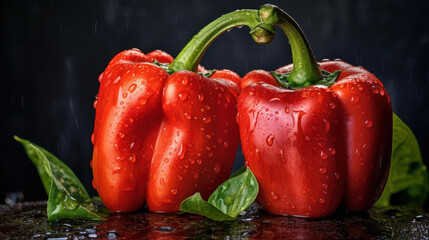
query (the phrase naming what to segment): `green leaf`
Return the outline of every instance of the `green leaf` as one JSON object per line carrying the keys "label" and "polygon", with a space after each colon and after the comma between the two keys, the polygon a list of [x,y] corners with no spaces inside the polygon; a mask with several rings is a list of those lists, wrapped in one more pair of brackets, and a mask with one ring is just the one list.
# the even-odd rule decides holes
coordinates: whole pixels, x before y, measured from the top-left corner
{"label": "green leaf", "polygon": [[393,116],[393,132],[392,153],[391,166],[387,183],[383,192],[380,198],[376,203],[375,206],[380,207],[394,205],[417,206],[423,206],[429,191],[429,184],[427,168],[423,163],[418,143],[412,131],[395,113]]}
{"label": "green leaf", "polygon": [[202,215],[216,221],[224,221],[233,220],[255,200],[258,194],[259,186],[255,177],[249,168],[246,168],[246,170],[237,176],[231,178],[219,186],[212,194],[207,201],[202,199],[200,193],[197,193],[183,201],[180,206],[180,211]]}
{"label": "green leaf", "polygon": [[199,192],[197,192],[192,196],[186,199],[181,203],[180,208],[181,211],[201,215],[211,219],[215,221],[226,221],[235,220],[235,217],[232,217],[225,214],[214,206],[206,201],[202,198]]}
{"label": "green leaf", "polygon": [[98,214],[87,192],[72,170],[57,158],[46,150],[34,144],[27,140],[15,136],[14,138],[23,145],[28,156],[36,167],[48,197],[47,210],[48,220],[53,221],[63,219],[74,219],[97,220],[103,220],[106,214]]}
{"label": "green leaf", "polygon": [[237,176],[243,173],[247,170],[247,167],[245,166],[243,166],[237,170],[233,173],[231,174],[229,178],[232,178]]}

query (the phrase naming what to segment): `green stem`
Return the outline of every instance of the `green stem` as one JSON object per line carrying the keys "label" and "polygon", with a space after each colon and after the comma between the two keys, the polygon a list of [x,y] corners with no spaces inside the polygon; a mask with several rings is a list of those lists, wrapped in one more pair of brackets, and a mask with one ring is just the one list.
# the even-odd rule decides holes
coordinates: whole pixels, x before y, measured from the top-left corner
{"label": "green stem", "polygon": [[196,72],[200,61],[206,50],[215,39],[224,32],[235,27],[244,26],[250,27],[252,36],[255,41],[259,43],[268,43],[273,39],[275,31],[273,25],[263,24],[257,10],[238,10],[237,11],[224,15],[215,20],[205,27],[196,35],[190,41],[183,49],[171,64],[170,63],[169,69],[173,71],[188,70]]}
{"label": "green stem", "polygon": [[263,6],[259,9],[259,13],[263,22],[267,24],[276,25],[280,27],[284,31],[288,38],[291,46],[293,62],[293,68],[288,78],[288,81],[299,86],[311,85],[323,79],[322,74],[316,61],[312,50],[302,30],[293,18],[281,9],[273,5],[268,4]]}

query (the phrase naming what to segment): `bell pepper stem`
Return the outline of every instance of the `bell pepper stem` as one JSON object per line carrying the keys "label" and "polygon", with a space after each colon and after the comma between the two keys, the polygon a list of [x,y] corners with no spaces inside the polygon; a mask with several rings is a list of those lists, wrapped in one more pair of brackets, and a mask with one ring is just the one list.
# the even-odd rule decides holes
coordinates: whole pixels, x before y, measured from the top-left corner
{"label": "bell pepper stem", "polygon": [[271,42],[274,37],[275,31],[274,27],[271,25],[263,23],[259,15],[257,10],[238,10],[222,16],[212,22],[205,27],[197,34],[190,41],[183,49],[169,66],[169,70],[174,72],[182,70],[188,70],[196,72],[202,57],[212,42],[222,33],[235,27],[243,26],[247,26],[251,29],[250,33],[255,41],[263,44]]}
{"label": "bell pepper stem", "polygon": [[288,78],[289,82],[293,83],[299,86],[311,85],[317,82],[323,78],[322,74],[316,61],[313,52],[305,35],[300,27],[294,19],[281,9],[274,5],[266,4],[259,9],[259,14],[263,22],[270,25],[279,26],[285,33],[289,40],[291,46],[293,62],[293,68]]}

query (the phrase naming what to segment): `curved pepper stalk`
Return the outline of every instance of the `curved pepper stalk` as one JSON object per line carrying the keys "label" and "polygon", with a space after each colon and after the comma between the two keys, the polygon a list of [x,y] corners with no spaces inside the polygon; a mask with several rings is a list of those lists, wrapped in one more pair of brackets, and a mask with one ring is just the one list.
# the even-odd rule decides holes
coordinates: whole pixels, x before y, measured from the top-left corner
{"label": "curved pepper stalk", "polygon": [[292,50],[293,63],[276,70],[273,74],[261,70],[248,73],[243,79],[238,104],[240,135],[246,164],[256,176],[260,187],[258,198],[266,210],[275,214],[290,215],[315,218],[330,216],[342,205],[350,211],[365,211],[372,207],[381,194],[386,183],[389,171],[392,140],[392,110],[389,97],[381,82],[372,74],[361,67],[356,67],[341,61],[325,61],[317,63],[306,38],[296,22],[282,10],[272,5],[264,5],[259,11],[263,21],[267,24],[277,25],[287,34]]}
{"label": "curved pepper stalk", "polygon": [[203,73],[208,72],[198,65],[204,53],[215,38],[230,28],[245,25],[251,27],[254,40],[262,44],[271,40],[272,33],[265,28],[256,10],[241,10],[223,16],[211,23],[197,34],[181,52],[175,60],[169,55],[161,51],[156,51],[146,55],[137,49],[127,50],[114,57],[99,78],[100,84],[98,99],[93,103],[96,110],[96,116],[92,141],[94,145],[92,165],[94,176],[93,184],[105,204],[111,211],[128,212],[142,208],[146,203],[150,211],[159,212],[178,212],[181,201],[199,191],[205,200],[223,182],[229,177],[239,142],[238,127],[236,121],[236,98],[239,93],[240,76],[228,70],[215,71],[209,78],[196,73],[198,69]]}

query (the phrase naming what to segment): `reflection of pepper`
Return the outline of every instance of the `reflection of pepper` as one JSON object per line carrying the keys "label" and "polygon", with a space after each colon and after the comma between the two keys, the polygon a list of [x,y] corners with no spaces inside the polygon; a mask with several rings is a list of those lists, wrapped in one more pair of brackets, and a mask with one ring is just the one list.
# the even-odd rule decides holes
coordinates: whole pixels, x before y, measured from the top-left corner
{"label": "reflection of pepper", "polygon": [[[202,75],[196,73],[199,61],[211,42],[221,33],[233,27],[247,25],[255,30],[260,23],[257,10],[241,10],[223,16],[210,24],[194,37],[173,62],[171,56],[159,50],[146,55],[135,49],[122,52],[113,58],[106,69],[99,77],[100,83],[98,98],[94,104],[96,108],[96,117],[93,138],[94,149],[92,165],[94,176],[93,184],[106,206],[113,211],[133,211],[142,207],[145,201],[150,211],[165,212],[178,211],[181,201],[199,191],[205,200],[229,176],[239,141],[238,127],[236,121],[236,98],[239,92],[240,76],[228,70],[216,71],[209,77],[201,76],[211,74],[201,67]],[[264,28],[252,32],[258,42],[265,41]]]}
{"label": "reflection of pepper", "polygon": [[241,84],[242,91],[239,99],[238,110],[239,114],[238,118],[243,151],[247,164],[255,175],[260,185],[259,200],[270,213],[314,217],[330,216],[342,203],[349,211],[360,211],[369,209],[381,195],[389,172],[392,137],[392,111],[389,98],[381,82],[372,74],[361,67],[355,67],[341,61],[324,61],[318,64],[315,60],[311,49],[301,29],[292,18],[275,6],[267,5],[259,9],[265,23],[279,25],[286,34],[291,45],[294,64],[283,67],[272,74],[264,71],[253,71],[244,77]]}

